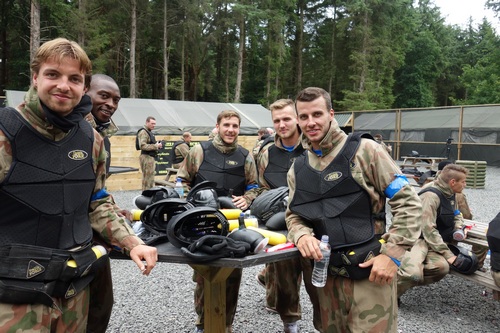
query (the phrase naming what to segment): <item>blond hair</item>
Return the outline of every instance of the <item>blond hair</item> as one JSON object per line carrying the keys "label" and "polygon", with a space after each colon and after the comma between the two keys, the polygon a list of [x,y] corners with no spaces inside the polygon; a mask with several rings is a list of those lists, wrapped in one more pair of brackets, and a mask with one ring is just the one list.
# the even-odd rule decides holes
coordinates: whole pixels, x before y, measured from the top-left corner
{"label": "blond hair", "polygon": [[30,66],[32,74],[38,74],[42,65],[49,60],[52,60],[60,64],[64,59],[69,58],[76,60],[80,63],[80,70],[84,75],[86,84],[90,83],[92,72],[92,63],[88,56],[78,43],[64,38],[57,38],[46,42],[39,47],[32,61]]}

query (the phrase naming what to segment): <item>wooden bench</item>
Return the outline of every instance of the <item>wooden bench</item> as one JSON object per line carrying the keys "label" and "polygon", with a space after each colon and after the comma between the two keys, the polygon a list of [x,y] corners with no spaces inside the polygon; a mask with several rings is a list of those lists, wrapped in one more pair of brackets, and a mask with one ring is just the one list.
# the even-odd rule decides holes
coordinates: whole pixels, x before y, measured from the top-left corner
{"label": "wooden bench", "polygon": [[166,168],[167,174],[166,172],[165,179],[166,180],[155,180],[155,185],[168,186],[173,187],[175,186],[175,182],[170,181],[171,176],[177,175],[178,169],[174,168]]}
{"label": "wooden bench", "polygon": [[[466,225],[471,227],[467,233],[467,237],[461,242],[466,244],[483,246],[488,247],[486,236],[486,232],[488,227],[488,223],[471,220],[464,220]],[[499,301],[500,301],[500,287],[495,284],[491,275],[491,271],[483,272],[478,270],[473,274],[469,275],[465,275],[457,272],[451,269],[449,273],[461,277],[467,280],[474,282],[487,288],[492,290],[493,299]]]}

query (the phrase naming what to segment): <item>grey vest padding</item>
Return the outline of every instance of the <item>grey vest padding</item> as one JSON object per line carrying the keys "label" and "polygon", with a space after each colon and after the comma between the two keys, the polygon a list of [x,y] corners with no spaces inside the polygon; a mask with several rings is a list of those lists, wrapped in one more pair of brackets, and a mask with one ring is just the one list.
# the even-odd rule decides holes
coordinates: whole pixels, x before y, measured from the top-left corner
{"label": "grey vest padding", "polygon": [[419,195],[426,192],[432,192],[436,194],[440,199],[440,205],[438,209],[436,224],[439,232],[445,242],[451,242],[453,239],[453,234],[455,230],[454,214],[454,210],[449,200],[455,200],[455,195],[454,193],[451,199],[447,199],[442,193],[442,192],[435,188],[430,187],[424,189],[419,192]]}
{"label": "grey vest padding", "polygon": [[2,109],[0,113],[0,126],[11,143],[13,159],[9,172],[0,186],[0,201],[2,217],[0,221],[0,245],[19,244],[33,245],[57,249],[68,249],[91,242],[92,232],[89,220],[88,212],[90,200],[95,184],[95,175],[92,161],[93,129],[84,119],[61,141],[55,142],[44,137],[25,121],[19,113],[13,109]]}
{"label": "grey vest padding", "polygon": [[171,149],[171,154],[170,152],[172,164],[176,164],[180,163],[185,159],[181,156],[182,157],[177,157],[175,153],[175,148],[181,144],[185,144],[189,146],[185,141],[181,140],[179,140],[174,143]]}
{"label": "grey vest padding", "polygon": [[296,190],[289,207],[293,213],[297,214],[310,223],[316,236],[329,235],[332,250],[355,245],[361,244],[373,238],[374,234],[374,218],[371,212],[371,202],[368,194],[352,177],[350,169],[352,159],[356,152],[363,134],[359,133],[354,133],[349,135],[345,144],[341,151],[327,167],[322,171],[315,170],[309,165],[308,154],[301,155],[295,161],[294,166],[296,185]]}
{"label": "grey vest padding", "polygon": [[296,158],[304,153],[304,148],[300,144],[296,149],[291,152],[279,148],[273,145],[268,149],[268,164],[263,174],[264,178],[271,188],[277,188],[281,186],[288,186],[287,181],[287,173]]}
{"label": "grey vest padding", "polygon": [[203,149],[204,157],[194,181],[193,186],[207,180],[217,183],[217,195],[222,196],[227,196],[232,188],[233,194],[239,196],[244,194],[246,185],[245,168],[245,161],[249,151],[240,146],[233,152],[229,154],[224,154],[214,147],[212,142],[209,141],[200,143]]}

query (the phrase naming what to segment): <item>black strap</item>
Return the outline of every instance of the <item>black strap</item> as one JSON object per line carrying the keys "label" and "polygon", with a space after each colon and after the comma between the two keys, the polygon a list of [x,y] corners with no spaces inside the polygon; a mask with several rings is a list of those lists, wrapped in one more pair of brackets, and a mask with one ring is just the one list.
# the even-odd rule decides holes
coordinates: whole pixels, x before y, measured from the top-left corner
{"label": "black strap", "polygon": [[250,250],[250,244],[240,241],[236,241],[225,236],[215,235],[208,235],[203,237],[186,247],[182,247],[181,252],[195,261],[202,262],[210,261],[225,257],[238,258],[246,256]]}

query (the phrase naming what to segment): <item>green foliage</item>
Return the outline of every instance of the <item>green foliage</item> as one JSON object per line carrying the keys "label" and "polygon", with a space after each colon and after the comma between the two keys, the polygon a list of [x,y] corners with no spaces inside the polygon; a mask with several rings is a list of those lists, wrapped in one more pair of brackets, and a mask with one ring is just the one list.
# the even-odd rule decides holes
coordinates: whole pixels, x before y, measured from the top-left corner
{"label": "green foliage", "polygon": [[[164,76],[167,66],[163,62],[163,28],[167,25],[168,76],[169,98],[186,100],[231,101],[235,99],[238,73],[238,58],[240,36],[244,36],[240,99],[244,103],[259,103],[266,106],[278,98],[293,98],[299,89],[309,86],[321,86],[331,93],[336,110],[384,109],[396,107],[420,107],[456,104],[499,103],[500,53],[499,38],[489,22],[470,22],[466,28],[446,26],[439,10],[431,0],[330,0],[326,1],[308,0],[169,0],[166,22],[164,15],[165,0],[137,0],[136,95],[142,98],[164,98]],[[109,74],[117,80],[125,97],[129,94],[131,17],[129,0],[106,0],[62,1],[40,0],[41,42],[60,36],[79,41],[92,59],[94,71]],[[29,62],[30,0],[4,0],[0,5],[0,89],[27,89],[30,83]],[[500,2],[489,0],[486,5],[499,12]]]}

